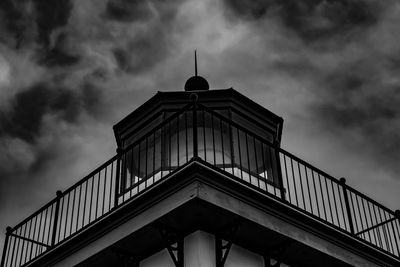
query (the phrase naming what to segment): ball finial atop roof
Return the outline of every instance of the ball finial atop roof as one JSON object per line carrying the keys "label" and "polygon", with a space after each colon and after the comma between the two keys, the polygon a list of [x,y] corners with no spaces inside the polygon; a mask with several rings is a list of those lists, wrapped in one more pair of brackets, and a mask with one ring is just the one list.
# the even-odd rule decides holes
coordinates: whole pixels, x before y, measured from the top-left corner
{"label": "ball finial atop roof", "polygon": [[209,85],[206,79],[202,77],[197,75],[197,54],[195,49],[195,76],[190,77],[186,82],[184,87],[185,91],[196,91],[209,90]]}
{"label": "ball finial atop roof", "polygon": [[209,90],[209,85],[206,79],[200,76],[191,76],[186,82],[184,87],[185,91],[194,91]]}

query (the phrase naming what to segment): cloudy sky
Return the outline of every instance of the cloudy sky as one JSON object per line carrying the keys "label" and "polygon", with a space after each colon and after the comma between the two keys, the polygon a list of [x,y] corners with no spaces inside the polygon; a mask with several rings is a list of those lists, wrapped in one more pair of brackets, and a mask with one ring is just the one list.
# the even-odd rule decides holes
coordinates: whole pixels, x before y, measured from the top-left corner
{"label": "cloudy sky", "polygon": [[153,0],[0,0],[0,250],[3,246],[5,226],[14,225],[54,197],[56,190],[64,190],[115,153],[115,145],[112,126],[158,91],[182,90],[186,79],[193,74],[193,51],[197,48],[199,56],[199,73],[208,79],[211,88],[234,88],[285,119],[282,147],[336,177],[346,176],[348,183],[392,209],[400,208],[400,27],[400,2],[392,0],[256,0],[177,0],[173,1]]}

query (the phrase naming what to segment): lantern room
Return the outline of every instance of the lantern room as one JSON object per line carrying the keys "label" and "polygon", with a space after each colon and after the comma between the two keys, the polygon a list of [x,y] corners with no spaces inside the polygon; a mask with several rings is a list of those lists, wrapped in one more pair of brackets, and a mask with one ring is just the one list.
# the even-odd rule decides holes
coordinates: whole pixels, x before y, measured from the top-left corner
{"label": "lantern room", "polygon": [[[114,131],[117,143],[119,149],[128,151],[122,161],[122,177],[120,187],[122,193],[130,191],[144,179],[151,177],[154,182],[188,162],[194,157],[202,159],[216,167],[250,182],[263,182],[265,187],[275,187],[279,189],[281,185],[278,172],[276,152],[272,146],[268,146],[261,144],[267,142],[279,148],[281,138],[283,119],[233,89],[222,89],[208,90],[208,82],[200,76],[192,76],[185,85],[185,91],[159,92],[154,96],[114,126]],[[252,132],[252,136],[247,135],[248,131]]]}

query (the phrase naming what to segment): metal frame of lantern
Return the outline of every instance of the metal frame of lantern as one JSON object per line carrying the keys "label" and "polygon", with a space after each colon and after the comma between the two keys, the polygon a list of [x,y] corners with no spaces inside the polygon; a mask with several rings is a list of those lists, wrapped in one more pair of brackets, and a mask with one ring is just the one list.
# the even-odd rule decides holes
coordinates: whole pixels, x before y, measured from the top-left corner
{"label": "metal frame of lantern", "polygon": [[[182,108],[166,118],[162,122],[136,141],[124,149],[125,153],[120,162],[121,166],[119,195],[132,195],[163,178],[175,170],[189,162],[194,157],[199,158],[217,168],[246,181],[260,186],[260,182],[264,184],[265,188],[269,186],[276,190],[281,190],[284,195],[282,185],[277,152],[272,145],[266,145],[270,142],[250,132],[242,126],[216,111],[196,102],[192,102]],[[225,109],[227,113],[231,118],[231,111]]]}

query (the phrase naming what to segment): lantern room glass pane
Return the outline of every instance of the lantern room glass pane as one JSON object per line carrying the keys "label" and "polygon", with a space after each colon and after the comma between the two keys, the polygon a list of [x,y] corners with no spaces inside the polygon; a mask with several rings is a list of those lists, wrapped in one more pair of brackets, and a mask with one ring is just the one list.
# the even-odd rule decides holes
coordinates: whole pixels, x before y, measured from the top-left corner
{"label": "lantern room glass pane", "polygon": [[[198,156],[205,161],[250,183],[260,187],[260,183],[266,183],[279,187],[278,165],[275,149],[262,140],[248,128],[237,128],[224,115],[229,114],[226,110],[217,112],[223,116],[203,110],[197,110],[197,144]],[[121,189],[126,190],[146,179],[153,178],[154,181],[163,177],[188,162],[193,156],[193,114],[192,109],[179,114],[168,112],[164,113],[167,119],[162,126],[138,141],[122,158],[122,176]]]}
{"label": "lantern room glass pane", "polygon": [[198,111],[198,151],[199,157],[212,164],[216,166],[224,169],[231,166],[231,154],[230,137],[229,126],[227,122],[223,121],[219,118],[214,115],[204,111]]}
{"label": "lantern room glass pane", "polygon": [[121,190],[125,191],[137,185],[143,181],[150,178],[153,182],[163,177],[172,171],[188,162],[193,156],[193,133],[192,112],[183,112],[157,129],[152,134],[151,132],[144,136],[141,140],[137,140],[135,144],[122,156],[121,164],[122,168],[121,176]]}
{"label": "lantern room glass pane", "polygon": [[162,162],[163,170],[171,171],[183,165],[190,160],[193,156],[193,123],[192,116],[191,112],[184,112],[165,125],[163,128],[162,137],[163,142],[162,143],[163,152],[162,153]]}
{"label": "lantern room glass pane", "polygon": [[276,186],[279,186],[278,172],[278,168],[275,149],[264,143],[256,137],[233,126],[231,127],[232,134],[233,162],[232,171],[234,175],[251,183],[258,185],[262,180],[271,183]]}

